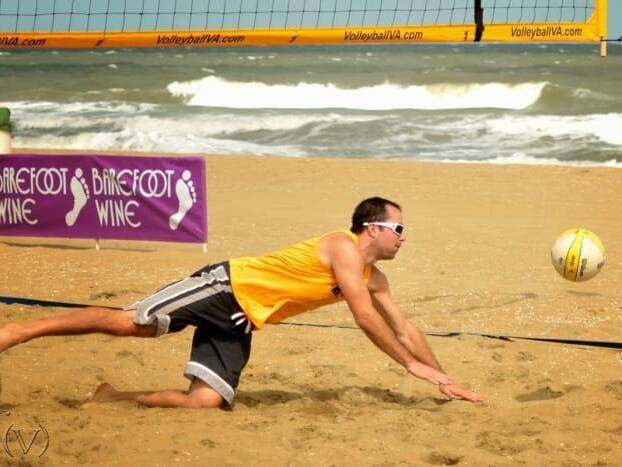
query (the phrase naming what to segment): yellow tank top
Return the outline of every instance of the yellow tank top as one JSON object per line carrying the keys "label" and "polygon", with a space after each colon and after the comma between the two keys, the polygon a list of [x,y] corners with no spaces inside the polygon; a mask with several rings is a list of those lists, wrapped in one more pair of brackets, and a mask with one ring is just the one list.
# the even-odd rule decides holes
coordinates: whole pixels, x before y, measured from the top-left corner
{"label": "yellow tank top", "polygon": [[[294,315],[325,305],[343,300],[333,272],[321,263],[318,252],[318,246],[321,239],[327,235],[338,232],[346,233],[354,243],[358,244],[358,237],[348,230],[338,230],[313,239],[294,244],[286,248],[264,256],[230,259],[230,275],[233,292],[238,302],[244,311],[257,328],[262,328],[266,322],[275,323]],[[371,274],[372,265],[365,267],[363,280],[367,283]]]}

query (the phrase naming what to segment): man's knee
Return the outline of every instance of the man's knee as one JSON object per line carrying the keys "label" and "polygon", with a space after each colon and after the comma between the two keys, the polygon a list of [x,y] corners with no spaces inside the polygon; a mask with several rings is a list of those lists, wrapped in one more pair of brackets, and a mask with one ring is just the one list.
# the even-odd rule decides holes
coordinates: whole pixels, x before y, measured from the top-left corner
{"label": "man's knee", "polygon": [[204,396],[188,395],[188,408],[216,408],[220,407],[223,403],[223,398],[218,395],[213,397],[211,396],[206,397]]}
{"label": "man's knee", "polygon": [[122,336],[145,337],[153,337],[156,335],[157,327],[150,325],[142,325],[134,323],[134,310],[122,311],[116,312],[114,328],[118,330],[118,335]]}
{"label": "man's knee", "polygon": [[157,330],[156,326],[148,325],[139,325],[132,322],[133,326],[131,335],[135,337],[155,337]]}
{"label": "man's knee", "polygon": [[221,406],[224,401],[223,397],[204,382],[197,378],[195,378],[191,385],[187,395],[187,408],[217,408]]}

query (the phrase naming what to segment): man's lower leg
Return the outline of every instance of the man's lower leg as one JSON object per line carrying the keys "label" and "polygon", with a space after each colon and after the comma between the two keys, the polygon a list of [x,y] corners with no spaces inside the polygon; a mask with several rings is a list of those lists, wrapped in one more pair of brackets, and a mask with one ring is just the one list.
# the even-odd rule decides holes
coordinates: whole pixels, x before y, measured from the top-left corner
{"label": "man's lower leg", "polygon": [[131,400],[148,407],[173,408],[215,408],[221,406],[223,401],[222,396],[210,389],[202,389],[200,395],[192,388],[188,391],[169,390],[161,391],[118,391],[108,383],[103,383],[96,389],[93,399],[82,406],[86,408],[93,403],[113,402],[116,401]]}
{"label": "man's lower leg", "polygon": [[22,323],[10,323],[0,329],[0,352],[19,344],[39,337],[59,335],[76,335],[94,333],[101,333],[120,336],[153,337],[157,329],[153,326],[141,326],[133,323],[133,311],[122,311],[100,307],[89,307],[65,314],[46,318],[37,321]]}

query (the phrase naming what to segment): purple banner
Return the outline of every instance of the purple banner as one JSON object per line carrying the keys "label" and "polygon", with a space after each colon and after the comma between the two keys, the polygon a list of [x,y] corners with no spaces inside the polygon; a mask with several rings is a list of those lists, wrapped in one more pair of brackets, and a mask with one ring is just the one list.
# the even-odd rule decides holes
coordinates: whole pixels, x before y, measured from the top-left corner
{"label": "purple banner", "polygon": [[0,235],[15,236],[142,240],[207,243],[207,216],[205,162],[202,157],[140,157],[93,155],[0,155]]}

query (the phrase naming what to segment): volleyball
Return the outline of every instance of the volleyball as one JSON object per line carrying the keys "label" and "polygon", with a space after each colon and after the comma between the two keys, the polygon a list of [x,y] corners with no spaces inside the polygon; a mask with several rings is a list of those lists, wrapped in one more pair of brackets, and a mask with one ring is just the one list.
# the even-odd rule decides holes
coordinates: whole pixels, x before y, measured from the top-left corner
{"label": "volleyball", "polygon": [[606,260],[604,247],[600,239],[592,232],[588,230],[580,228],[574,228],[562,232],[555,240],[551,248],[551,260],[556,270],[561,276],[570,281],[582,282],[592,278],[601,270],[604,265]]}

